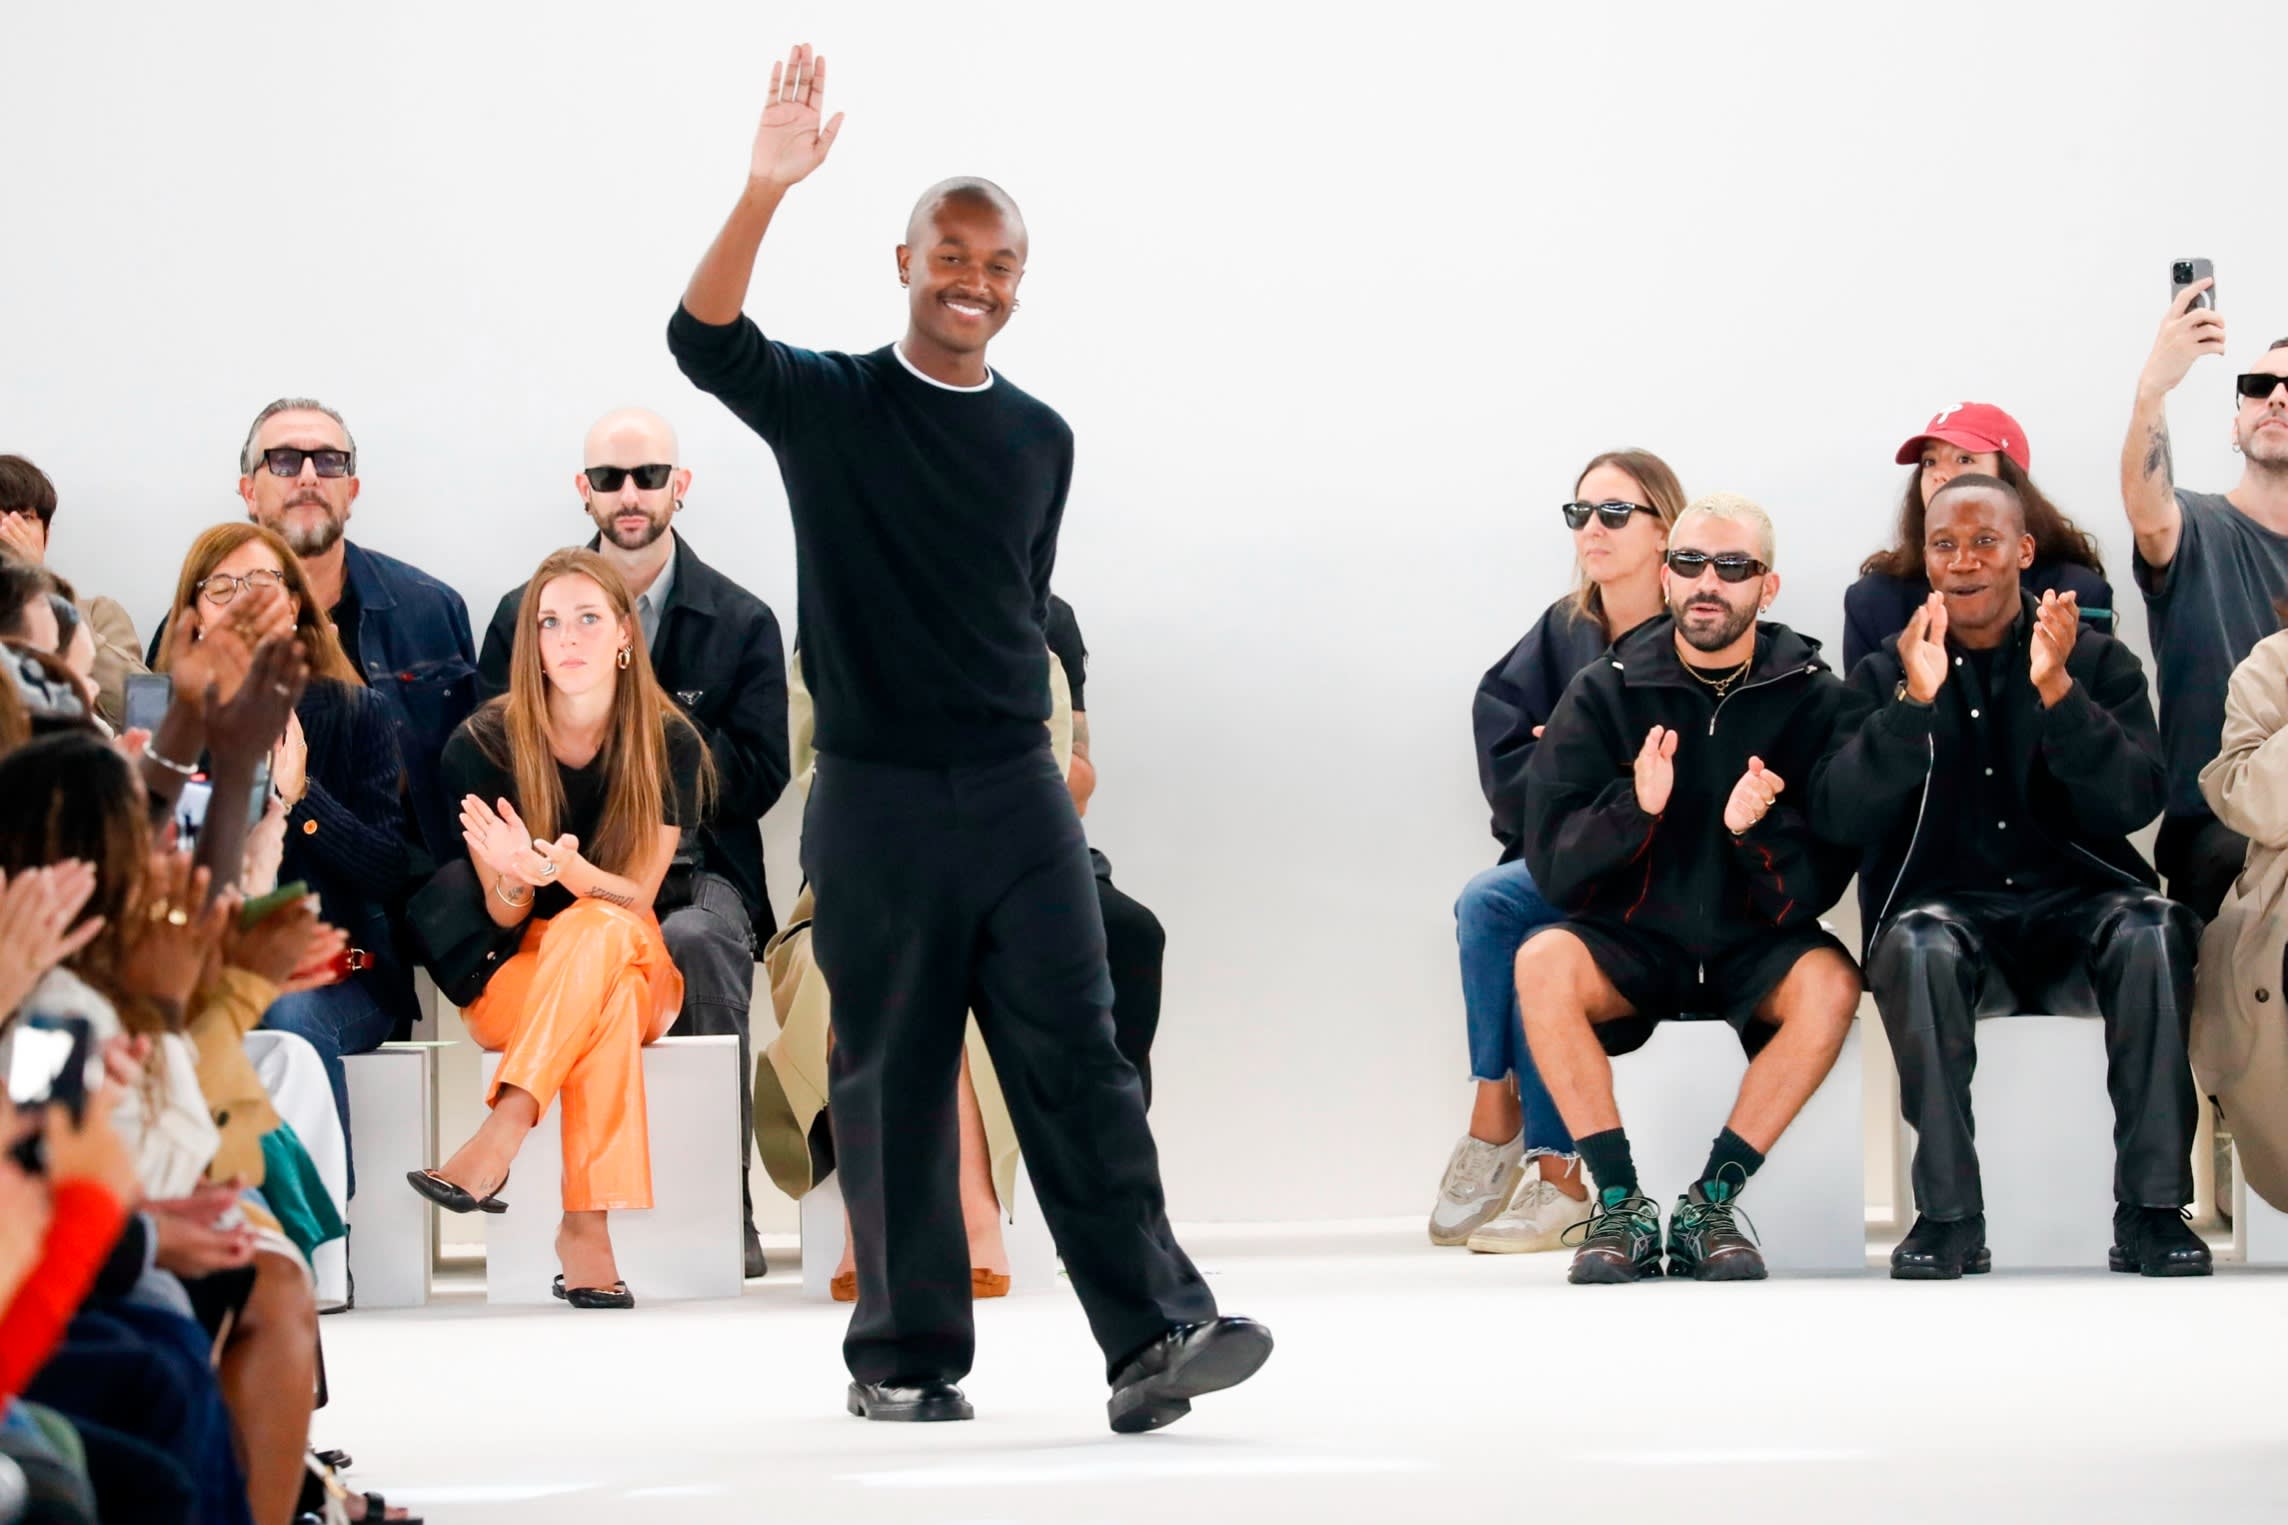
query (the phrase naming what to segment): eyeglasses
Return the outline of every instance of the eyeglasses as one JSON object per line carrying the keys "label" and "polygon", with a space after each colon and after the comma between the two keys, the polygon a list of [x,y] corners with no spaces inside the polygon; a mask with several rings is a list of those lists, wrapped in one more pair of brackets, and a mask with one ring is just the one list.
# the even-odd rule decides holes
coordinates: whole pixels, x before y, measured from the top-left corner
{"label": "eyeglasses", "polygon": [[298,477],[306,460],[313,465],[320,478],[341,478],[350,474],[354,456],[347,450],[328,448],[307,450],[291,447],[278,447],[262,451],[264,463],[273,475],[288,478]]}
{"label": "eyeglasses", "polygon": [[285,592],[286,582],[284,574],[270,569],[259,568],[241,576],[218,574],[208,577],[197,586],[199,595],[216,606],[227,605],[243,590],[270,588]]}
{"label": "eyeglasses", "polygon": [[1704,571],[1713,567],[1720,581],[1737,584],[1764,575],[1768,569],[1765,563],[1757,559],[1732,553],[1713,556],[1697,550],[1671,550],[1666,557],[1667,568],[1676,576],[1688,582],[1698,581]]}
{"label": "eyeglasses", "polygon": [[2270,373],[2245,373],[2237,377],[2236,390],[2241,398],[2252,401],[2266,401],[2278,387],[2288,385],[2288,377]]}
{"label": "eyeglasses", "polygon": [[1619,531],[1625,529],[1634,514],[1655,512],[1650,506],[1615,500],[1591,504],[1579,501],[1565,503],[1561,507],[1566,525],[1571,531],[1585,528],[1593,513],[1609,530]]}
{"label": "eyeglasses", "polygon": [[608,493],[619,491],[627,478],[632,475],[639,489],[651,492],[667,486],[674,468],[672,464],[652,463],[629,468],[613,466],[592,466],[583,470],[593,491]]}

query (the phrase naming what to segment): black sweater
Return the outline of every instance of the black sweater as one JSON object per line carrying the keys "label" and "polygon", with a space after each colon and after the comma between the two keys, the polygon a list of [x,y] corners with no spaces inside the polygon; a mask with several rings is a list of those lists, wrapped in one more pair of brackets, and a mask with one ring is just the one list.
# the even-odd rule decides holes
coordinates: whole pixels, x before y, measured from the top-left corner
{"label": "black sweater", "polygon": [[[1996,731],[2014,774],[2014,819],[2023,818],[2057,857],[2061,869],[2125,883],[2156,884],[2152,869],[2125,839],[2161,812],[2166,782],[2161,747],[2141,662],[2124,643],[2083,625],[2066,663],[2073,685],[2055,707],[2044,710],[2023,668],[2037,600],[2022,592],[2023,609],[1998,670]],[[1945,833],[1993,829],[1992,823],[1969,818],[1976,750],[1964,687],[1953,669],[1932,706],[1897,697],[1904,674],[1895,634],[1854,668],[1849,681],[1867,716],[1814,783],[1811,800],[1815,823],[1824,835],[1862,850],[1860,889],[1863,932],[1870,944],[1884,914],[1910,899],[1956,886],[1940,882],[1953,855],[1932,849]]]}
{"label": "black sweater", "polygon": [[668,328],[669,346],[687,377],[722,401],[772,447],[782,473],[795,533],[803,674],[816,705],[816,746],[826,754],[923,768],[987,761],[1043,746],[1051,708],[1044,629],[1057,537],[1074,463],[1072,433],[1060,415],[998,375],[980,392],[946,388],[913,374],[889,346],[861,355],[813,352],[766,339],[750,320],[707,325],[679,307]]}
{"label": "black sweater", "polygon": [[[1821,761],[1847,736],[1864,705],[1818,658],[1818,643],[1774,622],[1760,624],[1752,669],[1720,706],[1709,689],[1685,672],[1675,648],[1674,621],[1664,615],[1637,628],[1572,679],[1528,765],[1525,858],[1542,895],[1577,918],[1657,933],[1696,958],[1708,959],[1775,929],[1808,927],[1841,896],[1853,870],[1852,854],[1813,837],[1808,787]],[[1646,815],[1635,796],[1633,762],[1655,724],[1679,731],[1673,790],[1661,816]],[[1722,823],[1724,805],[1754,755],[1787,786],[1769,811],[1746,833],[1736,836]]]}
{"label": "black sweater", "polygon": [[1472,722],[1481,787],[1491,811],[1491,831],[1502,848],[1501,863],[1522,857],[1527,770],[1537,739],[1533,729],[1545,723],[1574,675],[1604,652],[1608,644],[1601,621],[1578,613],[1570,595],[1552,604],[1528,631],[1482,678],[1472,704]]}

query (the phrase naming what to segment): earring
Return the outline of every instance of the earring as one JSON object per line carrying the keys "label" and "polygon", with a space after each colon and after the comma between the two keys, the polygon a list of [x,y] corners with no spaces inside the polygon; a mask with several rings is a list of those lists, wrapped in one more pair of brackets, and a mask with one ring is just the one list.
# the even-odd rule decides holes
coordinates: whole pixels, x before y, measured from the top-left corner
{"label": "earring", "polygon": [[1013,315],[1021,306],[1021,300],[1012,297],[1010,304],[1010,309]]}
{"label": "earring", "polygon": [[632,657],[632,646],[624,646],[617,652],[617,665],[619,669],[624,671],[629,667]]}

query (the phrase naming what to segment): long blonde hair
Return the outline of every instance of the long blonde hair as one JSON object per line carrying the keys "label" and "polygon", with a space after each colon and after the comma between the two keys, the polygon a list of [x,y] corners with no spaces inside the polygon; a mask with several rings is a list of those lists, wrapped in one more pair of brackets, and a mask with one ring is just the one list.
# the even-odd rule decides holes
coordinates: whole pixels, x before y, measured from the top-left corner
{"label": "long blonde hair", "polygon": [[[511,655],[508,690],[476,714],[470,734],[489,758],[515,778],[517,809],[536,838],[555,839],[567,807],[554,751],[538,623],[539,598],[544,587],[563,576],[582,576],[599,586],[615,616],[631,628],[628,665],[617,672],[610,719],[598,757],[606,775],[605,801],[594,840],[580,844],[581,855],[608,873],[626,873],[651,847],[657,828],[667,821],[667,794],[670,784],[666,737],[670,725],[698,735],[694,726],[658,685],[625,580],[612,565],[590,549],[565,549],[548,556],[529,581],[520,600]],[[703,745],[697,809],[704,816],[715,780]]]}
{"label": "long blonde hair", "polygon": [[[275,556],[281,568],[286,590],[296,601],[296,635],[309,660],[313,677],[363,687],[363,677],[344,651],[327,611],[318,607],[303,565],[288,543],[274,531],[252,522],[233,522],[215,526],[195,539],[182,566],[170,619],[179,620],[196,608],[199,587],[223,560],[250,541],[260,540]],[[167,672],[172,658],[168,642],[161,645],[155,670]]]}
{"label": "long blonde hair", "polygon": [[[1577,495],[1588,474],[1607,464],[1623,471],[1637,482],[1662,525],[1664,534],[1673,527],[1687,500],[1676,473],[1657,455],[1637,448],[1602,452],[1586,464],[1577,476],[1574,491]],[[1605,625],[1606,619],[1601,587],[1589,577],[1585,566],[1579,566],[1572,600],[1576,613]],[[1624,632],[1607,631],[1615,639]]]}

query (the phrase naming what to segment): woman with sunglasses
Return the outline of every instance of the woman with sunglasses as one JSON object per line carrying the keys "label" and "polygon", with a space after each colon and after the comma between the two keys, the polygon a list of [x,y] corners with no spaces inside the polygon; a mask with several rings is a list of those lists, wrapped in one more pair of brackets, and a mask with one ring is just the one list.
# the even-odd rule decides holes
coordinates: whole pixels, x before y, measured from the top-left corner
{"label": "woman with sunglasses", "polygon": [[[323,920],[348,934],[347,970],[337,983],[280,997],[264,1014],[263,1027],[308,1039],[324,1064],[345,1141],[349,1138],[347,1082],[342,1056],[373,1051],[415,1016],[410,969],[396,951],[389,908],[409,872],[395,730],[380,700],[367,690],[314,597],[303,564],[279,534],[250,522],[215,526],[196,539],[182,567],[170,621],[182,620],[196,642],[229,622],[250,603],[248,590],[265,589],[286,599],[297,640],[309,660],[311,681],[271,758],[271,833],[284,826],[274,881],[241,886],[251,895],[299,881],[317,895]],[[170,643],[159,652],[158,671],[169,671],[175,656]],[[346,1171],[349,1191],[355,1190],[354,1153]]]}
{"label": "woman with sunglasses", "polygon": [[1866,559],[1860,577],[1846,592],[1843,674],[1901,630],[1933,591],[1925,574],[1924,526],[1926,506],[1932,496],[1959,474],[1977,473],[1995,476],[2009,484],[2024,504],[2026,528],[2036,541],[2035,562],[2022,575],[2022,587],[2038,599],[2043,592],[2076,593],[2083,621],[2109,635],[2115,627],[2113,597],[2095,538],[2076,526],[2029,479],[2030,448],[2023,430],[2012,416],[1991,403],[1963,403],[1944,409],[1899,448],[1895,461],[1915,467],[1905,482],[1893,546]]}
{"label": "woman with sunglasses", "polygon": [[409,1173],[416,1191],[454,1212],[504,1211],[498,1192],[527,1134],[552,1104],[561,1104],[562,1157],[559,1296],[578,1309],[632,1308],[634,1297],[618,1274],[607,1227],[608,1212],[653,1207],[641,1046],[662,1038],[679,1013],[684,983],[667,950],[652,906],[686,828],[704,819],[714,781],[704,741],[656,683],[631,595],[619,573],[595,552],[576,548],[551,554],[526,586],[512,648],[508,690],[462,724],[447,745],[441,767],[460,805],[465,844],[491,924],[522,935],[462,1014],[472,1038],[502,1059],[487,1091],[488,1120],[439,1170]]}
{"label": "woman with sunglasses", "polygon": [[1514,960],[1526,937],[1563,915],[1541,898],[1522,859],[1525,771],[1541,729],[1573,674],[1630,629],[1663,612],[1660,573],[1669,528],[1687,500],[1673,470],[1650,452],[1626,450],[1599,454],[1582,470],[1562,514],[1576,553],[1577,586],[1551,607],[1481,681],[1472,710],[1479,770],[1502,860],[1466,885],[1455,909],[1475,1099],[1467,1132],[1452,1152],[1430,1221],[1431,1242],[1495,1254],[1555,1249],[1565,1228],[1586,1215],[1575,1148],[1527,1050],[1516,994]]}

